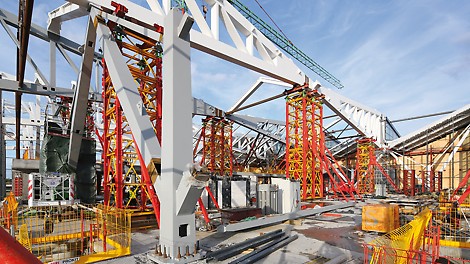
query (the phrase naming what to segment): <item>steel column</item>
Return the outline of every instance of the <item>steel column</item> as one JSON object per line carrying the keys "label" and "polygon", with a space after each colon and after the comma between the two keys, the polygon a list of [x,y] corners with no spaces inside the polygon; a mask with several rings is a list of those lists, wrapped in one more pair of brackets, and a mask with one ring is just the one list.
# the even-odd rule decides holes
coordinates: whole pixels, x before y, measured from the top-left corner
{"label": "steel column", "polygon": [[190,65],[191,51],[189,41],[189,31],[194,21],[186,14],[182,14],[176,9],[172,9],[165,18],[164,26],[165,30],[163,58],[163,85],[165,89],[163,96],[162,144],[166,149],[162,151],[161,176],[157,178],[155,185],[159,192],[159,197],[162,204],[160,238],[159,243],[161,249],[172,262],[177,260],[178,252],[195,251],[196,243],[195,215],[194,214],[195,206],[204,188],[204,184],[197,187],[198,180],[192,176],[192,136],[191,69]]}
{"label": "steel column", "polygon": [[96,29],[94,25],[92,17],[88,16],[87,32],[85,42],[84,50],[77,86],[75,92],[72,109],[72,115],[69,147],[68,156],[68,162],[71,167],[76,168],[78,161],[81,146],[82,138],[84,134],[85,121],[87,116],[88,98],[90,84],[93,64],[95,44],[96,40]]}

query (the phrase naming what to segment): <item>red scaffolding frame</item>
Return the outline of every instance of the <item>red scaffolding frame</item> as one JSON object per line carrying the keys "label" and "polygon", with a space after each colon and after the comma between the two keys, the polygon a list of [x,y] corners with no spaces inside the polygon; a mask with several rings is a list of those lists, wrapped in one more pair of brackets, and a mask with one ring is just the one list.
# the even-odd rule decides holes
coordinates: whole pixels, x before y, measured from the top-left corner
{"label": "red scaffolding frame", "polygon": [[202,141],[203,145],[202,150],[202,157],[200,163],[201,165],[206,167],[210,172],[222,176],[232,176],[233,170],[232,143],[232,123],[225,119],[217,117],[208,117],[203,120],[203,126],[201,132]]}
{"label": "red scaffolding frame", "polygon": [[324,174],[329,179],[330,187],[329,191],[337,198],[349,199],[346,195],[346,193],[355,200],[354,194],[355,190],[354,186],[326,146],[325,141],[325,135],[323,129],[323,115],[322,96],[315,91],[305,89],[299,91],[297,90],[286,97],[286,177],[299,180],[301,184],[301,199],[305,200],[325,197]]}
{"label": "red scaffolding frame", "polygon": [[[103,164],[104,170],[103,179],[104,201],[105,205],[111,205],[120,208],[147,210],[146,202],[149,198],[151,202],[159,225],[160,216],[159,201],[152,183],[151,175],[155,174],[156,167],[154,163],[159,162],[152,160],[150,164],[145,164],[123,112],[106,67],[106,63],[103,58],[103,111],[104,131],[101,137],[103,149]],[[129,29],[123,28],[113,22],[107,22],[127,63],[129,70],[137,83],[139,84],[138,89],[145,109],[153,126],[157,139],[161,144],[162,96],[162,50],[160,42],[149,38]],[[121,5],[114,3],[116,15],[123,17],[128,10]],[[155,25],[154,30],[163,35],[163,30],[161,26]]]}

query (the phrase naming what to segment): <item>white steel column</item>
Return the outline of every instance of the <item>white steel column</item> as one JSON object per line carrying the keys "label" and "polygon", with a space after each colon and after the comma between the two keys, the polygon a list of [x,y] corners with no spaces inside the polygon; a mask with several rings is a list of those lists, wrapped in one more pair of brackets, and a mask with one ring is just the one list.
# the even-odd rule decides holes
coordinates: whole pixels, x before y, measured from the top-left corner
{"label": "white steel column", "polygon": [[162,142],[161,175],[155,184],[159,192],[159,197],[161,204],[161,222],[159,246],[163,255],[163,262],[171,262],[186,261],[177,257],[184,256],[188,253],[193,255],[196,242],[194,212],[197,200],[200,196],[204,185],[191,175],[192,165],[192,104],[191,81],[190,51],[189,34],[193,21],[187,14],[182,14],[176,9],[172,9],[165,18],[164,26],[165,30],[164,39],[163,66],[163,99]]}

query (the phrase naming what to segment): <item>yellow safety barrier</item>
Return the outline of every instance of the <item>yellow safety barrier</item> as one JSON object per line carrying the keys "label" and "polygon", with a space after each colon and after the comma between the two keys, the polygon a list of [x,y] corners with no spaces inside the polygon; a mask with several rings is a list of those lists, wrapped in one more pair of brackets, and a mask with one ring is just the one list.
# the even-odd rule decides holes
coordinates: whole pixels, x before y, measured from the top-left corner
{"label": "yellow safety barrier", "polygon": [[24,207],[18,208],[18,223],[20,227],[16,234],[18,241],[40,259],[43,263],[63,263],[60,261],[67,261],[75,263],[90,263],[127,255],[131,253],[131,212],[127,210],[101,206],[95,207],[88,207],[76,206],[66,206]]}
{"label": "yellow safety barrier", "polygon": [[383,236],[377,238],[370,243],[373,248],[373,254],[370,263],[373,264],[396,264],[407,263],[407,261],[414,257],[407,255],[418,250],[422,244],[424,231],[426,227],[427,227],[432,216],[432,212],[427,208],[416,216],[414,220],[407,224],[390,232]]}

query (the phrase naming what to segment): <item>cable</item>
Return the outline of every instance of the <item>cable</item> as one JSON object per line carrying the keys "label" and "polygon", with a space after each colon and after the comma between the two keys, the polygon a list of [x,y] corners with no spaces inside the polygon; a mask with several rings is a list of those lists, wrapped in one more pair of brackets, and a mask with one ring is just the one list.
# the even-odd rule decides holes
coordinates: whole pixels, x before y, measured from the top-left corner
{"label": "cable", "polygon": [[255,0],[255,1],[259,6],[262,10],[268,17],[276,27],[287,40],[291,43],[293,43],[290,40],[282,30],[275,22],[272,18],[267,12],[261,5],[258,0]]}

